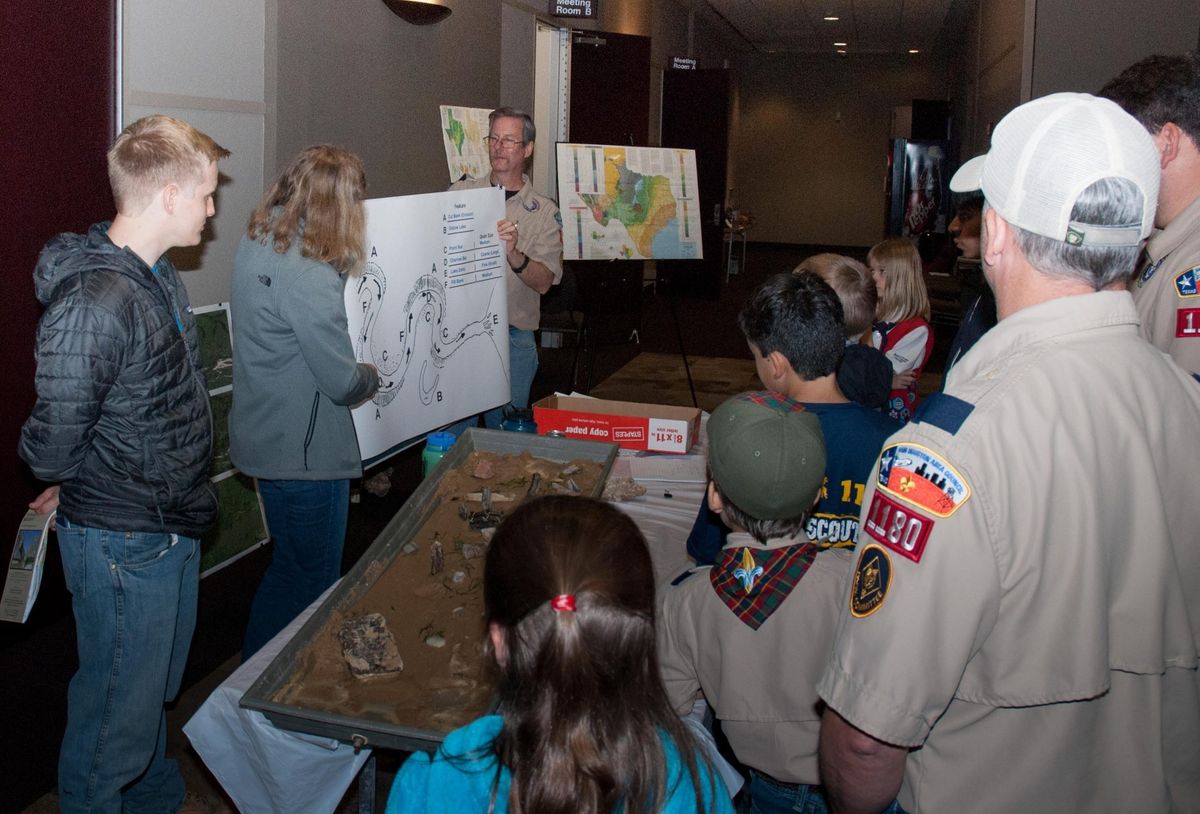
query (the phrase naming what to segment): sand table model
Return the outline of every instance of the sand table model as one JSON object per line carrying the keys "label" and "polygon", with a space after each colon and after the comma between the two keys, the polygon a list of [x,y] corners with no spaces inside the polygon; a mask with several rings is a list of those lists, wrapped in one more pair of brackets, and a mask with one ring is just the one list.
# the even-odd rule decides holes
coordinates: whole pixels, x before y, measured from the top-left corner
{"label": "sand table model", "polygon": [[574,493],[591,494],[605,467],[598,461],[578,460],[566,464],[529,456],[473,451],[461,465],[444,473],[431,501],[435,506],[429,519],[389,562],[372,562],[365,578],[372,586],[353,605],[332,615],[310,645],[298,652],[297,670],[272,700],[282,703],[421,729],[447,732],[486,712],[492,689],[482,658],[483,625],[482,582],[484,556],[496,523],[532,494]]}

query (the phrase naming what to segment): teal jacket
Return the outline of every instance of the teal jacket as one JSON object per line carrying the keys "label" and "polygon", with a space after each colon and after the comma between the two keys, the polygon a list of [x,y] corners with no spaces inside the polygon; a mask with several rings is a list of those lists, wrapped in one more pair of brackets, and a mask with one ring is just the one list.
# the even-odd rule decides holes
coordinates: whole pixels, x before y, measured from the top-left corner
{"label": "teal jacket", "polygon": [[[396,776],[388,798],[385,814],[470,814],[487,812],[494,783],[496,787],[495,814],[506,814],[512,775],[507,768],[499,768],[491,745],[504,724],[500,715],[482,717],[448,735],[434,756],[420,751],[410,756]],[[673,742],[663,733],[662,741],[666,755],[668,774],[668,801],[660,810],[666,814],[694,814],[697,810],[693,787]],[[704,803],[699,810],[721,814],[733,814],[732,804],[722,781],[712,773],[701,756],[697,753]]]}
{"label": "teal jacket", "polygon": [[229,418],[231,460],[240,470],[252,476],[269,479],[330,480],[359,477],[363,470],[349,407],[368,399],[377,390],[377,376],[369,365],[356,362],[348,328],[343,295],[344,279],[331,265],[303,257],[295,240],[284,255],[274,251],[271,245],[243,236],[235,256],[232,283],[231,320],[233,339],[233,402]]}

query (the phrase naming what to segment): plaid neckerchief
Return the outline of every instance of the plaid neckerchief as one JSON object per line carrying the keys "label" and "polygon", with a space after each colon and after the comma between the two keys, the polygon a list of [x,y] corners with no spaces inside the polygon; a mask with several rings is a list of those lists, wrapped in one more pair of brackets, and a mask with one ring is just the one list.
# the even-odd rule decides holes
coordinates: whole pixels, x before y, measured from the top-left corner
{"label": "plaid neckerchief", "polygon": [[753,549],[746,547],[724,549],[717,563],[710,571],[710,582],[717,596],[748,626],[756,631],[784,601],[809,568],[817,552],[817,546],[808,542],[776,549]]}

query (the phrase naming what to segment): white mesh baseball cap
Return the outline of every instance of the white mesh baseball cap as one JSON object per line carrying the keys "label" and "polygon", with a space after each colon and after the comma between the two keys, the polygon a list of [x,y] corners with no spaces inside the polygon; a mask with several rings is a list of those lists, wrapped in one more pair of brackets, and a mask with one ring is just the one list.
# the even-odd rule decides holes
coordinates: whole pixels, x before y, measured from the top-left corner
{"label": "white mesh baseball cap", "polygon": [[[1011,111],[994,128],[989,152],[965,163],[953,176],[949,187],[956,192],[982,190],[987,201],[1006,221],[1036,234],[1080,246],[1134,246],[1149,235],[1153,226],[1160,180],[1159,152],[1144,127],[1110,100],[1079,93],[1056,93],[1027,102]],[[1100,226],[1071,221],[1070,213],[1080,193],[1097,180],[1111,177],[1125,178],[1135,183],[1144,196],[1142,217],[1138,223],[1125,226]]]}

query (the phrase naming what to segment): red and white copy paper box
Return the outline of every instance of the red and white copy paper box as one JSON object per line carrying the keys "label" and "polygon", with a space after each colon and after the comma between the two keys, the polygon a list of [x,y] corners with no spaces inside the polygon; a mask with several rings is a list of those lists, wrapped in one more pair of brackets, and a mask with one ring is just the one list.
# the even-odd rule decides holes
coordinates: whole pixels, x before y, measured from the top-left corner
{"label": "red and white copy paper box", "polygon": [[551,395],[533,404],[534,419],[540,434],[558,431],[569,437],[614,443],[625,449],[678,453],[686,453],[697,439],[700,426],[700,409]]}

